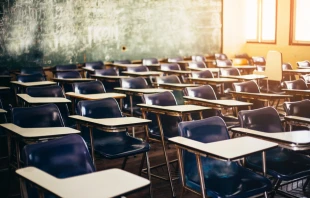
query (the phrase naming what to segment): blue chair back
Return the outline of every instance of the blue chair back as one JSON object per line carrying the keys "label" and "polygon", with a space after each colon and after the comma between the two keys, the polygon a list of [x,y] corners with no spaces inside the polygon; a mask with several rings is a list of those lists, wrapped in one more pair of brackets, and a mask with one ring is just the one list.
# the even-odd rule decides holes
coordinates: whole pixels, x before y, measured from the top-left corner
{"label": "blue chair back", "polygon": [[240,76],[240,72],[237,68],[233,68],[233,67],[231,68],[221,68],[220,71],[220,75],[223,76],[227,76],[231,75]]}
{"label": "blue chair back", "polygon": [[169,70],[167,71],[172,70],[181,70],[180,65],[176,63],[164,63],[166,64],[161,64],[161,70]]}
{"label": "blue chair back", "polygon": [[16,107],[12,109],[12,123],[21,127],[26,128],[30,128],[51,127],[65,127],[64,122],[60,112],[56,104],[46,104],[44,105],[37,106],[31,107]]}
{"label": "blue chair back", "polygon": [[310,118],[310,110],[309,112],[310,106],[310,101],[309,99],[305,99],[307,100],[292,102],[284,102],[283,105],[284,111],[285,111],[287,116],[299,116],[301,117]]}
{"label": "blue chair back", "polygon": [[180,61],[183,61],[184,60],[183,57],[175,57],[171,58],[168,58],[168,62],[172,63]]}
{"label": "blue chair back", "polygon": [[299,89],[304,90],[308,89],[308,87],[305,81],[301,79],[297,79],[299,80],[288,81],[284,81],[285,85],[287,89]]}
{"label": "blue chair back", "polygon": [[122,88],[129,88],[138,89],[147,88],[148,86],[148,85],[145,79],[140,77],[135,77],[137,78],[125,78],[120,80],[121,84],[120,82]]}
{"label": "blue chair back", "polygon": [[206,99],[213,100],[217,100],[216,94],[215,93],[213,89],[210,85],[202,85],[204,86],[194,87],[189,87],[185,88],[184,93],[188,96],[201,98]]}
{"label": "blue chair back", "polygon": [[257,84],[255,83],[257,82],[251,81],[244,81],[246,82],[237,83],[233,83],[233,85],[235,89],[236,92],[243,92],[256,93],[260,93],[260,90]]}
{"label": "blue chair back", "polygon": [[85,65],[86,68],[97,69],[103,69],[104,65],[105,64],[101,61],[96,61],[94,62],[86,62]]}
{"label": "blue chair back", "polygon": [[165,76],[157,77],[157,83],[181,83],[181,82],[178,76],[174,75],[168,75],[170,76]]}
{"label": "blue chair back", "polygon": [[42,67],[23,67],[22,69],[21,67],[20,73],[23,74],[40,74],[44,75],[44,72]]}
{"label": "blue chair back", "polygon": [[142,59],[142,65],[146,65],[145,66],[154,64],[158,64],[159,62],[157,58],[144,58],[146,59]]}
{"label": "blue chair back", "polygon": [[127,59],[123,59],[125,60],[117,60],[113,61],[113,63],[118,64],[131,64],[131,61]]}
{"label": "blue chair back", "polygon": [[226,54],[221,53],[217,53],[214,55],[216,60],[227,60],[228,58]]}
{"label": "blue chair back", "polygon": [[107,68],[109,69],[105,69],[95,70],[95,74],[98,75],[103,75],[112,76],[116,76],[118,75],[117,71],[113,68]]}
{"label": "blue chair back", "polygon": [[[73,134],[57,139],[35,144],[27,145],[24,148],[22,154],[22,159],[25,166],[32,166],[37,168],[55,177],[60,178],[66,178],[90,173],[95,172],[95,168],[86,145],[82,137],[78,135]],[[31,187],[27,185],[28,196],[33,198],[38,197],[37,189]],[[54,197],[49,193],[45,193],[45,197]]]}
{"label": "blue chair back", "polygon": [[232,61],[228,59],[224,60],[216,60],[216,65],[217,67],[232,66]]}
{"label": "blue chair back", "polygon": [[271,132],[283,132],[284,130],[278,113],[277,110],[272,107],[265,107],[263,108],[251,110],[247,110],[239,111],[238,116],[238,117],[241,127],[260,131],[273,133]]}
{"label": "blue chair back", "polygon": [[206,70],[204,71],[192,72],[192,77],[195,78],[214,78],[213,74],[210,70]]}
{"label": "blue chair back", "polygon": [[89,82],[73,83],[73,89],[75,93],[82,94],[90,94],[105,93],[106,91],[104,86],[101,81],[91,81]]}
{"label": "blue chair back", "polygon": [[145,66],[141,65],[143,66],[131,67],[127,68],[127,71],[130,72],[142,72],[149,71],[148,67],[146,66]]}
{"label": "blue chair back", "polygon": [[80,73],[77,71],[69,71],[65,72],[56,72],[55,74],[55,78],[65,79],[66,78],[80,78],[82,77]]}
{"label": "blue chair back", "polygon": [[[177,105],[176,99],[172,93],[167,91],[167,92],[158,93],[154,94],[144,94],[143,96],[143,100],[145,104],[155,105],[166,106],[170,106]],[[178,117],[174,117],[166,115],[160,115],[160,117],[162,124],[165,138],[166,137],[173,137],[177,135],[177,125],[180,120],[180,118]],[[152,123],[149,124],[149,135],[155,138],[159,138],[160,136],[157,119],[154,113],[148,113],[147,116],[148,119],[152,120]]]}
{"label": "blue chair back", "polygon": [[[53,86],[34,87],[29,87],[26,89],[26,93],[31,96],[34,97],[61,97],[65,98],[65,95],[61,87],[57,85],[51,85]],[[74,126],[74,122],[69,118],[69,114],[70,116],[68,105],[65,103],[58,103],[56,104],[60,111],[66,127],[72,127]]]}
{"label": "blue chair back", "polygon": [[55,68],[56,71],[70,70],[74,70],[77,69],[77,65],[73,64],[67,64],[65,65],[56,65]]}
{"label": "blue chair back", "polygon": [[189,64],[189,67],[194,68],[207,68],[206,64],[204,62],[200,61],[198,62],[191,62],[187,63]]}
{"label": "blue chair back", "polygon": [[206,60],[205,56],[201,55],[195,55],[193,56],[192,57],[193,62],[194,61],[201,62],[205,62]]}
{"label": "blue chair back", "polygon": [[45,77],[41,74],[37,73],[38,74],[24,75],[17,75],[17,81],[22,82],[32,82],[45,81]]}

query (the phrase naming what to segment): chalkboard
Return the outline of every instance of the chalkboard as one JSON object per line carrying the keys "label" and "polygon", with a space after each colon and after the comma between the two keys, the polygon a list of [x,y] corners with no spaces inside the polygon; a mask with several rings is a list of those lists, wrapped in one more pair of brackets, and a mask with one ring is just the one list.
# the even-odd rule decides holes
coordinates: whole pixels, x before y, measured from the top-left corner
{"label": "chalkboard", "polygon": [[63,63],[74,63],[100,60],[107,61],[125,59],[137,59],[153,57],[164,58],[178,56],[186,56],[198,54],[210,54],[220,52],[221,48],[222,28],[222,0],[13,0],[4,9],[0,26],[2,30],[1,46],[4,52],[13,57],[21,57],[20,60],[40,61],[43,65],[53,65]]}

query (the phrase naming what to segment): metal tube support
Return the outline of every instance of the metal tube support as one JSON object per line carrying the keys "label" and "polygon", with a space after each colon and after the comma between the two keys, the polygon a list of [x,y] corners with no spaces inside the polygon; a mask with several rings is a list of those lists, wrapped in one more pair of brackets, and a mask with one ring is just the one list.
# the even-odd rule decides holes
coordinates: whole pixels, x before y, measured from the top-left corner
{"label": "metal tube support", "polygon": [[95,156],[94,150],[93,135],[93,128],[91,127],[89,127],[89,133],[90,139],[91,149],[91,153],[93,160],[93,162],[96,169]]}
{"label": "metal tube support", "polygon": [[198,170],[199,175],[200,179],[200,183],[202,196],[204,198],[206,198],[205,184],[203,171],[201,159],[200,155],[196,154],[196,158]]}
{"label": "metal tube support", "polygon": [[[133,100],[132,95],[129,95],[130,99],[130,113],[133,118]],[[132,136],[135,137],[135,127],[132,127]]]}
{"label": "metal tube support", "polygon": [[165,143],[164,134],[161,121],[160,119],[160,115],[156,113],[157,120],[161,136],[161,140],[163,148],[166,164],[167,167],[169,180],[171,188],[172,196],[172,197],[176,197],[174,190],[174,187],[173,186],[171,174],[169,161],[168,156],[166,152]]}
{"label": "metal tube support", "polygon": [[146,158],[147,168],[148,176],[150,183],[149,189],[150,197],[152,198],[153,197],[152,193],[152,189],[151,174],[150,162],[149,159],[148,152],[145,153]]}
{"label": "metal tube support", "polygon": [[181,181],[182,187],[181,192],[183,192],[185,185],[185,183],[184,176],[185,178],[184,173],[184,168],[183,164],[182,157],[181,149],[178,147],[176,147],[177,149],[178,160],[180,172],[181,177]]}
{"label": "metal tube support", "polygon": [[[264,150],[262,153],[262,162],[263,174],[266,178],[266,153]],[[264,197],[267,198],[268,198],[267,192],[264,192]]]}

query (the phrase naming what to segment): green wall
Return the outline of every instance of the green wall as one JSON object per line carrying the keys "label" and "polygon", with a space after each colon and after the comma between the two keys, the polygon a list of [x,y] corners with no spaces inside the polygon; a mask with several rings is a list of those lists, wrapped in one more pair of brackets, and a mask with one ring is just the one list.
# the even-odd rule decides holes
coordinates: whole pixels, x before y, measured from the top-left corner
{"label": "green wall", "polygon": [[3,54],[13,58],[18,61],[36,61],[43,65],[53,65],[65,63],[77,63],[84,62],[84,57],[88,61],[102,60],[107,61],[123,59],[138,59],[150,57],[156,57],[161,58],[177,56],[184,56],[213,53],[221,51],[222,5],[222,0],[17,0],[6,7],[2,20],[3,24],[2,30]]}

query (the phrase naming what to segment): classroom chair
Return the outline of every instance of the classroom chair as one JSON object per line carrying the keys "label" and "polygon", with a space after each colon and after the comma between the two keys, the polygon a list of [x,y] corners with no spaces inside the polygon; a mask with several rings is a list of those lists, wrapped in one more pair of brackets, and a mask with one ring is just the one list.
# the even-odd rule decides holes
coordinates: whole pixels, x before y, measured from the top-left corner
{"label": "classroom chair", "polygon": [[209,70],[206,70],[202,71],[195,71],[197,72],[193,71],[192,73],[192,77],[195,78],[214,78],[213,73]]}
{"label": "classroom chair", "polygon": [[266,61],[264,57],[262,56],[253,56],[252,59],[254,65],[256,66],[257,70],[258,71],[263,72],[261,71],[265,71],[266,63]]}
{"label": "classroom chair", "polygon": [[[77,71],[66,71],[64,72],[56,72],[54,75],[55,78],[65,79],[66,78],[82,78],[81,74]],[[72,86],[72,84],[70,83],[64,83],[63,86],[64,91],[67,92],[71,92],[73,91]],[[57,84],[60,85],[60,83]]]}
{"label": "classroom chair", "polygon": [[146,66],[154,64],[159,64],[159,62],[157,58],[146,58],[142,59],[142,65]]}
{"label": "classroom chair", "polygon": [[[283,80],[281,81],[285,81],[296,80],[295,75],[285,74],[287,75],[283,75]],[[291,70],[293,69],[291,64],[289,63],[283,63],[282,66],[282,70]]]}
{"label": "classroom chair", "polygon": [[16,80],[20,82],[32,82],[45,81],[45,77],[41,74],[39,73],[35,73],[37,74],[23,75],[18,75],[16,76]]}
{"label": "classroom chair", "polygon": [[304,68],[309,69],[310,67],[310,62],[307,60],[303,60],[305,61],[298,61],[297,64],[298,68],[302,68],[300,69]]}
{"label": "classroom chair", "polygon": [[56,65],[55,67],[55,71],[65,71],[74,70],[78,69],[76,64],[66,64],[62,65]]}
{"label": "classroom chair", "polygon": [[[91,69],[96,70],[100,69],[104,69],[104,63],[101,61],[97,61],[93,62],[87,62],[85,63],[85,67]],[[85,72],[86,74],[85,76],[88,78],[90,78],[90,75],[95,73],[93,72],[91,72],[86,70]]]}
{"label": "classroom chair", "polygon": [[[141,96],[137,96],[133,95],[132,98],[132,100],[131,102],[129,96],[123,99],[123,107],[122,109],[125,114],[130,115],[131,115],[131,103],[132,102],[132,104],[133,110],[132,108],[133,115],[140,116],[141,116],[141,112],[140,107],[136,106],[138,105],[136,104],[143,103],[142,100]],[[121,79],[120,82],[121,88],[142,89],[147,88],[148,88],[148,84],[146,80],[144,78],[140,77],[136,77],[134,78],[129,78]]]}
{"label": "classroom chair", "polygon": [[[267,175],[273,176],[273,187],[274,191],[284,194],[284,192],[279,192],[279,188],[283,181],[290,181],[310,177],[310,158],[306,156],[285,148],[277,147],[266,152],[266,168]],[[272,107],[266,107],[258,109],[252,110],[239,111],[238,117],[242,128],[246,128],[264,132],[269,133],[280,132],[284,131],[278,112]],[[245,163],[248,168],[261,172],[262,170],[262,155],[258,153],[245,158]]]}
{"label": "classroom chair", "polygon": [[[217,97],[215,93],[213,88],[209,85],[202,85],[204,86],[194,87],[189,87],[185,88],[184,93],[184,95],[192,97],[196,97],[209,100],[217,100]],[[233,127],[239,126],[239,122],[237,118],[236,117],[228,116],[224,116],[221,111],[222,110],[214,109],[209,109],[211,110],[206,110],[202,113],[204,118],[206,118],[214,116],[218,116],[222,118],[225,122],[229,129]],[[199,115],[192,115],[193,118],[198,118]]]}
{"label": "classroom chair", "polygon": [[201,55],[193,55],[192,57],[192,61],[199,62],[205,62],[206,60],[205,56]]}
{"label": "classroom chair", "polygon": [[206,64],[204,62],[200,61],[195,61],[197,62],[189,62],[188,64],[190,68],[207,68]]}
{"label": "classroom chair", "polygon": [[[304,80],[300,79],[296,80],[290,81],[284,81],[284,87],[287,89],[294,89],[307,90],[308,88],[308,87]],[[302,100],[302,97],[299,95],[293,95],[292,99],[291,97],[290,100],[291,101],[298,101]]]}
{"label": "classroom chair", "polygon": [[[61,87],[57,85],[51,85],[53,86],[35,87],[29,87],[26,89],[26,93],[30,96],[35,97],[60,97],[65,98],[65,95]],[[56,104],[60,111],[63,119],[64,121],[65,126],[70,127],[75,127],[74,122],[73,123],[69,117],[69,114],[70,116],[68,105],[67,103],[60,103]]]}
{"label": "classroom chair", "polygon": [[228,60],[228,58],[226,54],[220,53],[215,53],[215,55],[214,55],[216,60]]}
{"label": "classroom chair", "polygon": [[44,77],[45,75],[44,71],[42,67],[22,67],[20,70],[20,74],[26,75],[35,74],[42,74]]}
{"label": "classroom chair", "polygon": [[184,60],[183,57],[179,57],[181,56],[177,57],[168,58],[168,62],[171,63],[175,63],[179,61],[183,61]]}
{"label": "classroom chair", "polygon": [[[292,102],[284,102],[283,104],[283,108],[286,114],[286,116],[297,116],[301,117],[310,118],[310,110],[309,112],[310,106],[310,100],[308,99],[305,100]],[[295,126],[290,126],[290,131],[301,130],[309,130],[309,128],[304,126],[297,126],[293,125]]]}
{"label": "classroom chair", "polygon": [[[55,177],[60,178],[66,178],[92,173],[96,171],[87,147],[85,142],[81,136],[74,134],[57,139],[46,142],[39,143],[35,144],[27,145],[24,148],[21,156],[25,167],[32,166],[37,168]],[[27,193],[28,197],[34,198],[39,197],[38,189],[28,183],[27,184]],[[44,197],[55,197],[49,192],[44,193]]]}
{"label": "classroom chair", "polygon": [[[156,81],[158,84],[163,83],[174,83],[181,84],[181,81],[178,76],[174,75],[170,75],[168,76],[164,76],[158,77],[157,76]],[[183,93],[183,91],[177,90],[173,90],[172,92],[175,97],[177,101],[178,106],[179,105],[184,104]]]}
{"label": "classroom chair", "polygon": [[[271,190],[271,183],[269,179],[242,166],[238,162],[228,161],[224,161],[208,157],[202,156],[200,158],[202,163],[206,193],[208,197],[253,197],[262,194]],[[230,139],[225,122],[219,117],[213,117],[201,120],[189,122],[183,122],[179,123],[178,130],[180,136],[204,143],[206,144]],[[182,194],[184,190],[189,189],[197,193],[201,194],[200,178],[198,172],[196,157],[193,153],[182,149],[181,157],[178,158],[183,161],[183,170],[181,176],[183,177]]]}
{"label": "classroom chair", "polygon": [[[118,75],[117,71],[113,68],[109,68],[105,69],[95,70],[94,74],[96,75],[109,76],[118,76]],[[115,87],[120,87],[120,82],[118,81],[102,80],[103,83],[105,87],[107,92],[113,92]]]}
{"label": "classroom chair", "polygon": [[217,60],[215,60],[217,68],[218,67],[231,67],[233,65],[231,60],[227,59],[223,60],[219,59]]}

